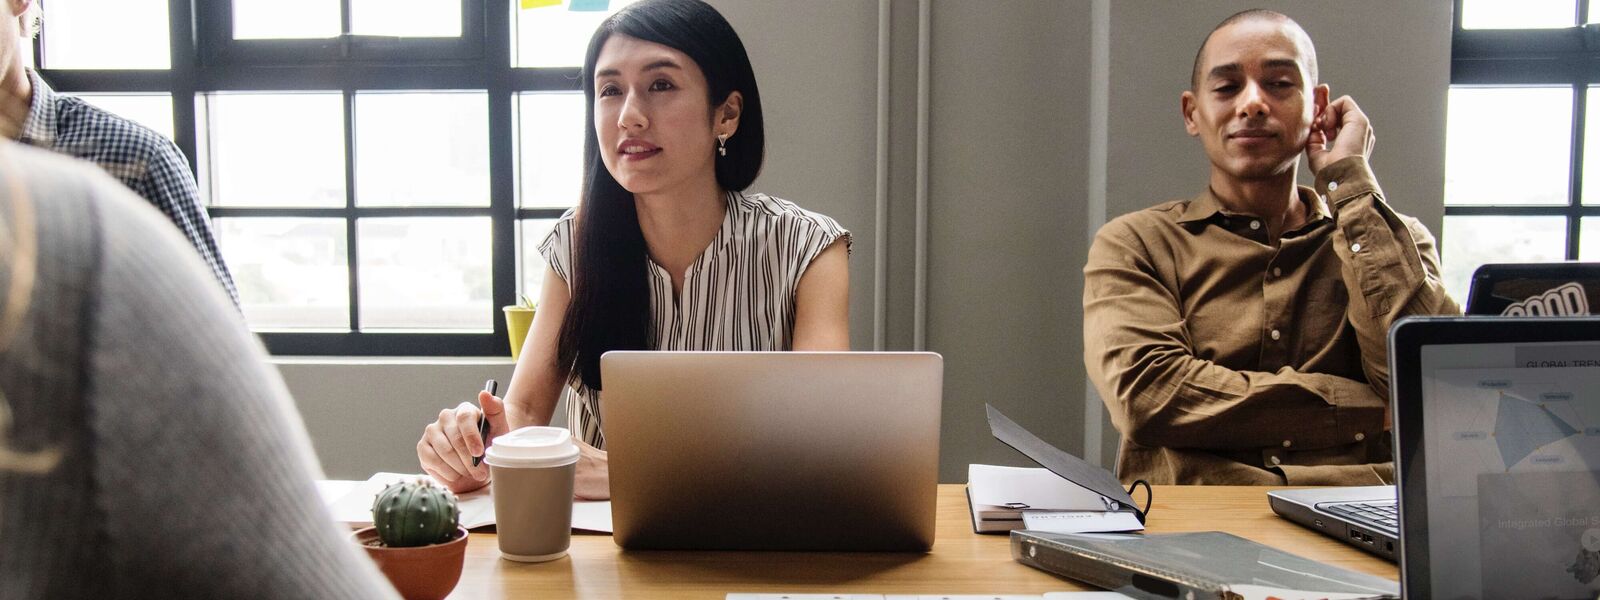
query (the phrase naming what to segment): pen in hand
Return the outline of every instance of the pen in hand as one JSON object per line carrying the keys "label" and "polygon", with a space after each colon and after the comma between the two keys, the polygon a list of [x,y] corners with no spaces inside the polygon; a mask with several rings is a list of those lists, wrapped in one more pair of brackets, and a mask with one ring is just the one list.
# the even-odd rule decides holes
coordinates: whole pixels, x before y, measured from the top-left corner
{"label": "pen in hand", "polygon": [[[480,417],[478,421],[478,431],[486,453],[488,443],[489,425],[489,421],[480,401]],[[497,390],[497,381],[493,379],[488,379],[483,390],[492,395],[496,394]],[[482,454],[473,457],[472,464],[473,467],[478,467],[482,459]]]}

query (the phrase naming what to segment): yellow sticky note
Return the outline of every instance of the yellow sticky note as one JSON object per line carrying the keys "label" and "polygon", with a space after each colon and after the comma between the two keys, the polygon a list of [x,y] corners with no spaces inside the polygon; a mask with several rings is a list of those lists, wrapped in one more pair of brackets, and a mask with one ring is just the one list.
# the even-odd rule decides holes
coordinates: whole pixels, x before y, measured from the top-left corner
{"label": "yellow sticky note", "polygon": [[562,0],[520,0],[520,6],[523,10],[552,6],[559,6],[562,2]]}

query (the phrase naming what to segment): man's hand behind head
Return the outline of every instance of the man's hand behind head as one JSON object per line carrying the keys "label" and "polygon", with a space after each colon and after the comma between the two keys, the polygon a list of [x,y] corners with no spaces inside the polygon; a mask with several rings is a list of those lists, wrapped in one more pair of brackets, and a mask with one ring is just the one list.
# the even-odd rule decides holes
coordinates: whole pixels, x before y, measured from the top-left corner
{"label": "man's hand behind head", "polygon": [[1360,156],[1364,159],[1370,158],[1375,144],[1375,134],[1368,119],[1350,96],[1343,96],[1327,104],[1327,108],[1313,120],[1307,141],[1306,152],[1312,174],[1318,174],[1326,166],[1350,156]]}

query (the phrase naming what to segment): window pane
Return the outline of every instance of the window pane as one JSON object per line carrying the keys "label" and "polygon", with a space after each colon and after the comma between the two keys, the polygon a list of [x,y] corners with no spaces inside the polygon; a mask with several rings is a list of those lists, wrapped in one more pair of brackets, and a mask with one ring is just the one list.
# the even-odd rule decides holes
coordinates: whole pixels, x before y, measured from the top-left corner
{"label": "window pane", "polygon": [[173,110],[173,102],[170,94],[99,93],[95,94],[86,94],[77,93],[71,94],[103,110],[131,120],[153,130],[169,139],[174,139]]}
{"label": "window pane", "polygon": [[459,37],[462,31],[461,10],[461,0],[351,0],[351,16],[352,34],[412,37]]}
{"label": "window pane", "polygon": [[1459,302],[1465,302],[1472,273],[1481,265],[1489,263],[1558,261],[1565,259],[1566,227],[1564,217],[1445,216],[1442,236],[1442,275],[1448,292]]}
{"label": "window pane", "polygon": [[238,39],[286,39],[329,38],[337,37],[342,33],[340,0],[233,0],[233,38]]}
{"label": "window pane", "polygon": [[1590,87],[1587,91],[1587,115],[1584,132],[1586,149],[1583,164],[1585,185],[1582,194],[1582,203],[1587,205],[1600,204],[1600,87]]}
{"label": "window pane", "polygon": [[1464,0],[1462,7],[1462,29],[1515,29],[1572,27],[1577,12],[1575,0]]}
{"label": "window pane", "polygon": [[1588,261],[1600,261],[1600,217],[1583,217],[1580,225],[1579,260]]}
{"label": "window pane", "polygon": [[220,248],[238,289],[243,313],[253,329],[326,329],[349,330],[347,245],[344,219],[312,218],[251,218],[216,218],[214,222]]}
{"label": "window pane", "polygon": [[[1448,205],[1499,205],[1566,204],[1568,200],[1572,122],[1572,92],[1570,88],[1474,88],[1452,87],[1448,94],[1445,198]],[[1507,110],[1515,110],[1517,119],[1506,118]]]}
{"label": "window pane", "polygon": [[361,330],[366,331],[380,329],[437,329],[489,331],[499,316],[492,304],[491,244],[489,217],[407,217],[403,218],[365,218],[358,221]]}
{"label": "window pane", "polygon": [[546,238],[558,219],[525,219],[518,222],[519,247],[520,253],[519,260],[520,280],[519,293],[536,302],[540,297],[547,266],[546,262],[538,250],[539,246]]}
{"label": "window pane", "polygon": [[[513,3],[515,31],[515,67],[581,67],[588,43],[598,24],[611,14],[635,0],[534,0]],[[603,10],[588,10],[602,6]],[[524,4],[533,8],[520,8]]]}
{"label": "window pane", "polygon": [[54,0],[43,3],[43,44],[45,67],[57,69],[170,69],[170,56],[168,0]]}
{"label": "window pane", "polygon": [[365,92],[356,94],[356,202],[363,206],[489,206],[487,94],[482,92],[405,93]]}
{"label": "window pane", "polygon": [[342,94],[336,93],[232,93],[207,96],[209,160],[207,171],[214,191],[211,201],[214,205],[280,207],[342,207],[346,203]]}
{"label": "window pane", "polygon": [[519,95],[519,109],[520,205],[526,207],[570,207],[578,204],[582,180],[582,152],[585,113],[584,95],[571,93],[524,93]]}

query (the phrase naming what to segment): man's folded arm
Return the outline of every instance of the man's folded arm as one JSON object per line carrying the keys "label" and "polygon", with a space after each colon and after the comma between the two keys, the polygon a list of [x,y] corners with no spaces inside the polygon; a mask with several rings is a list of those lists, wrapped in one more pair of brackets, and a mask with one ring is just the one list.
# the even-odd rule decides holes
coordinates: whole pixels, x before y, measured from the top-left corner
{"label": "man's folded arm", "polygon": [[1379,431],[1387,403],[1364,382],[1326,374],[1303,373],[1287,368],[1274,372],[1237,371],[1195,356],[1176,297],[1155,273],[1147,250],[1125,222],[1112,222],[1095,239],[1085,269],[1085,364],[1121,433],[1141,446],[1223,450],[1274,447],[1288,440],[1297,450],[1347,445],[1356,434]]}
{"label": "man's folded arm", "polygon": [[1342,275],[1349,294],[1347,320],[1353,326],[1361,353],[1363,370],[1376,395],[1386,398],[1389,392],[1389,375],[1387,367],[1387,334],[1393,322],[1410,315],[1460,315],[1461,309],[1445,290],[1440,273],[1438,253],[1433,236],[1417,220],[1400,215],[1389,206],[1364,157],[1352,156],[1328,165],[1317,174],[1316,191],[1324,193],[1335,216],[1334,249],[1342,264]]}

